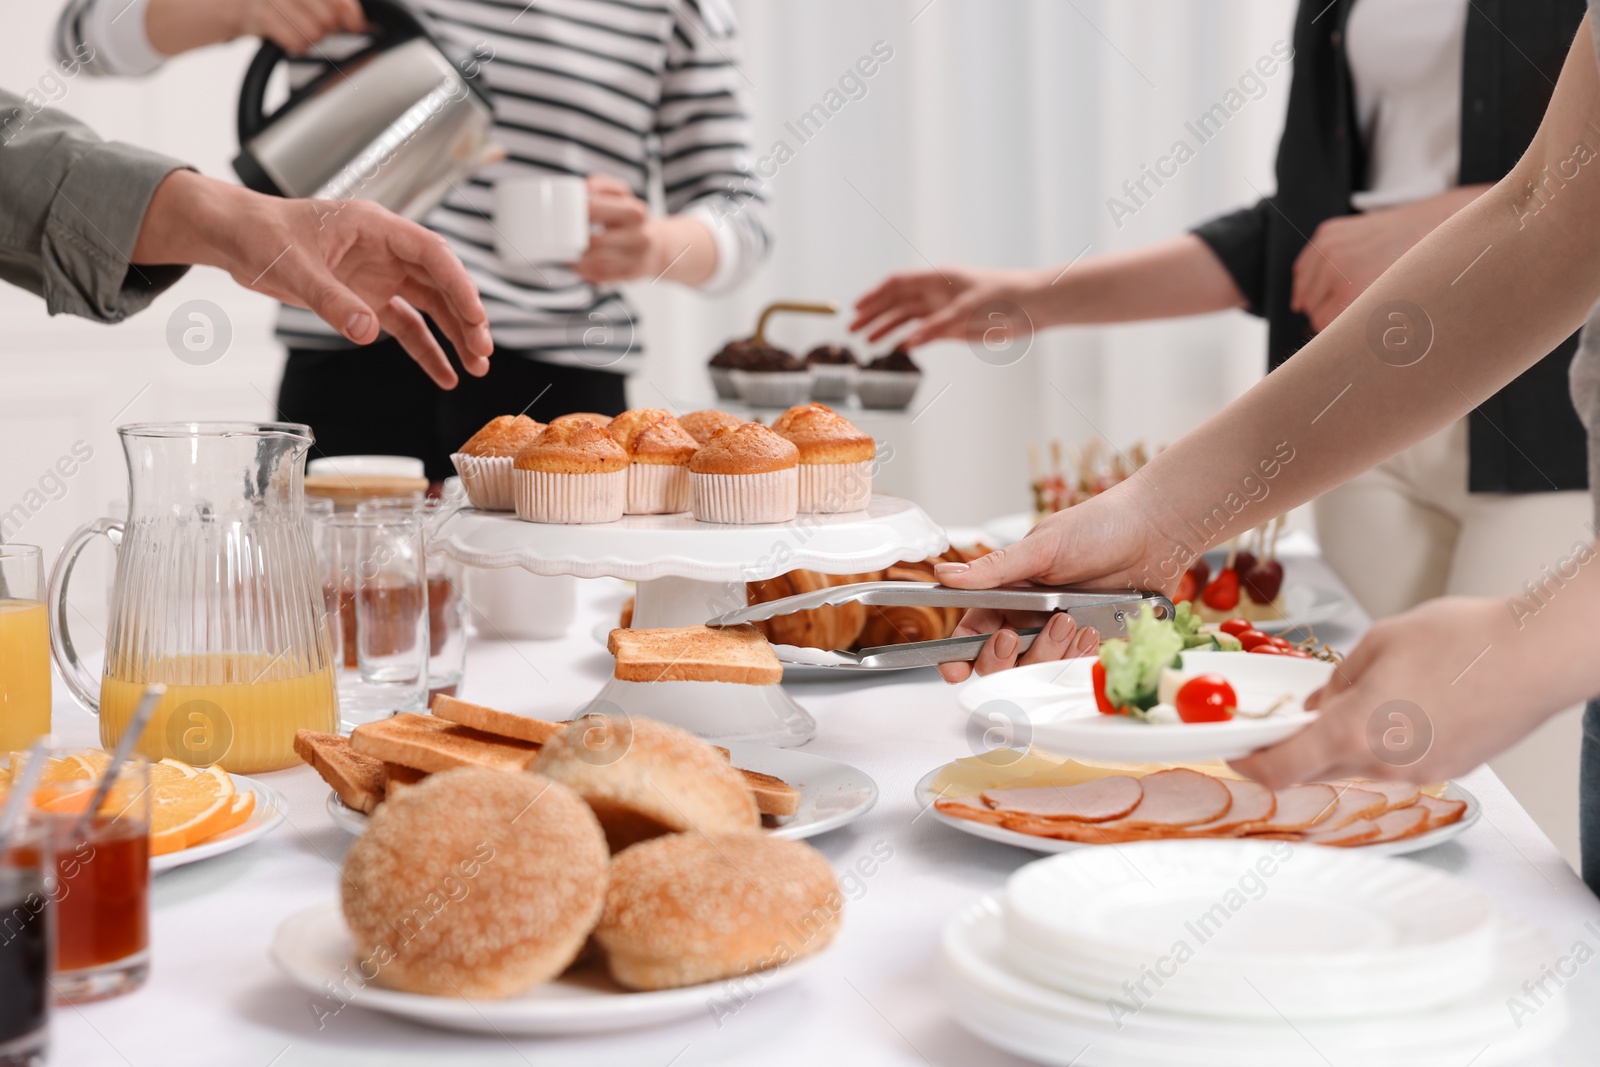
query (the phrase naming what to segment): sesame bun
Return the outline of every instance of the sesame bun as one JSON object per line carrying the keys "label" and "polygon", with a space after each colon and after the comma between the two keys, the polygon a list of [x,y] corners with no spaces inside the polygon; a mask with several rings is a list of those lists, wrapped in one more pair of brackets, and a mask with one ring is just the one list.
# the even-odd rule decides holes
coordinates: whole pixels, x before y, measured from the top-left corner
{"label": "sesame bun", "polygon": [[525,415],[502,415],[494,418],[464,443],[458,451],[462,454],[470,456],[497,456],[512,457],[537,438],[546,427]]}
{"label": "sesame bun", "polygon": [[678,423],[702,446],[722,430],[742,425],[746,420],[727,412],[714,409],[709,409],[690,413],[680,418]]}
{"label": "sesame bun", "polygon": [[579,953],[598,916],[607,883],[608,855],[604,837],[592,812],[569,788],[534,774],[465,768],[434,774],[391,795],[370,817],[365,833],[350,847],[341,881],[343,911],[360,959],[378,970],[377,982],[402,991],[443,996],[499,998],[517,995],[561,973]]}
{"label": "sesame bun", "polygon": [[612,421],[607,430],[629,455],[634,463],[645,464],[684,466],[699,448],[699,444],[679,423],[671,414],[658,409],[637,409],[622,414]]}
{"label": "sesame bun", "polygon": [[570,787],[593,808],[613,850],[669,832],[696,829],[705,832],[756,832],[760,825],[759,812],[741,773],[711,747],[684,730],[648,719],[629,719],[625,716],[589,715],[577,719],[545,742],[533,770]]}
{"label": "sesame bun", "polygon": [[638,844],[615,855],[602,917],[594,935],[605,951],[613,979],[632,990],[659,990],[711,982],[782,965],[825,948],[837,933],[843,901],[835,874],[824,857],[808,844],[764,835],[679,833]]}
{"label": "sesame bun", "polygon": [[590,412],[575,412],[559,416],[551,421],[550,425],[557,425],[566,426],[585,423],[604,428],[612,421],[613,417]]}
{"label": "sesame bun", "polygon": [[810,403],[789,408],[773,422],[772,430],[796,446],[801,464],[836,464],[865,462],[874,459],[876,448],[874,440],[828,406],[820,403]]}
{"label": "sesame bun", "polygon": [[799,463],[799,451],[794,445],[771,430],[757,423],[744,423],[716,435],[695,453],[690,463],[691,473],[743,475],[794,469]]}
{"label": "sesame bun", "polygon": [[562,424],[559,419],[551,423],[539,437],[516,456],[515,465],[517,470],[538,471],[567,474],[593,474],[625,470],[629,462],[629,455],[603,427],[589,422],[576,421]]}

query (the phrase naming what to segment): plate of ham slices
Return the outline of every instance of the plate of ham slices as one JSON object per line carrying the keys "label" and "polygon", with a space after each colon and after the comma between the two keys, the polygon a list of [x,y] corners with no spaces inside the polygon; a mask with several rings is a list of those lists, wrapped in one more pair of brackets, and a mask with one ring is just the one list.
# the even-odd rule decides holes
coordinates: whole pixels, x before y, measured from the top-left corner
{"label": "plate of ham slices", "polygon": [[1389,781],[1344,780],[1303,784],[1275,790],[1237,776],[1222,763],[1182,765],[1093,764],[1001,748],[980,757],[960,760],[929,773],[916,785],[916,802],[941,822],[966,833],[1038,852],[1065,852],[1086,846],[1150,840],[1250,839],[1360,848],[1371,854],[1398,855],[1430,848],[1463,833],[1481,817],[1477,799],[1456,783],[1428,786]]}

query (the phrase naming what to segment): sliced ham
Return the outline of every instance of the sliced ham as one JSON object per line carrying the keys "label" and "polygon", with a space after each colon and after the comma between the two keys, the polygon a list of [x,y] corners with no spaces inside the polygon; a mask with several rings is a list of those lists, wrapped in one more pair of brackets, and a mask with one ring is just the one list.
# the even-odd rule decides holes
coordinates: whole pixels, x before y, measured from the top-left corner
{"label": "sliced ham", "polygon": [[1423,832],[1433,830],[1453,823],[1461,819],[1467,807],[1466,801],[1438,798],[1421,793],[1414,804],[1428,812],[1428,820]]}
{"label": "sliced ham", "polygon": [[1003,813],[994,811],[978,804],[975,798],[938,799],[933,806],[944,814],[997,826],[1002,824],[1004,817]]}
{"label": "sliced ham", "polygon": [[1001,825],[1014,831],[1040,837],[1045,837],[1096,845],[1121,843],[1170,836],[1171,831],[1128,829],[1117,829],[1106,823],[1089,823],[1071,820],[1044,819],[1028,816],[1005,814]]}
{"label": "sliced ham", "polygon": [[1117,775],[1068,786],[1049,786],[985,791],[981,797],[991,808],[1009,813],[1048,819],[1069,819],[1082,822],[1097,823],[1122,818],[1132,812],[1142,799],[1144,791],[1138,780],[1129,776]]}
{"label": "sliced ham", "polygon": [[1337,807],[1337,793],[1333,787],[1325,784],[1314,783],[1291,786],[1275,791],[1276,805],[1273,815],[1267,819],[1241,827],[1238,832],[1244,834],[1275,834],[1305,830],[1326,818]]}
{"label": "sliced ham", "polygon": [[1386,812],[1410,806],[1421,793],[1416,785],[1403,781],[1342,780],[1328,783],[1338,789],[1352,787],[1363,791],[1382,795],[1386,801]]}
{"label": "sliced ham", "polygon": [[1346,783],[1336,784],[1336,806],[1326,817],[1316,823],[1316,831],[1336,831],[1358,821],[1370,820],[1384,813],[1390,807],[1382,794],[1357,788]]}
{"label": "sliced ham", "polygon": [[1233,832],[1243,826],[1269,819],[1276,809],[1276,797],[1271,789],[1254,781],[1227,779],[1220,779],[1231,795],[1231,804],[1223,815],[1211,821],[1186,828],[1184,834],[1196,836],[1231,836]]}
{"label": "sliced ham", "polygon": [[1186,768],[1174,768],[1146,775],[1141,780],[1143,795],[1137,806],[1124,818],[1100,825],[1114,831],[1172,830],[1211,822],[1223,816],[1232,804],[1232,793],[1220,780]]}
{"label": "sliced ham", "polygon": [[1419,804],[1384,813],[1373,820],[1380,832],[1376,837],[1367,842],[1373,844],[1400,840],[1414,836],[1422,832],[1427,828],[1429,820],[1429,810]]}
{"label": "sliced ham", "polygon": [[1336,847],[1350,847],[1372,842],[1380,836],[1381,830],[1372,819],[1357,819],[1338,828],[1322,828],[1296,833],[1277,835],[1268,835],[1276,839],[1289,840],[1309,844],[1317,844]]}

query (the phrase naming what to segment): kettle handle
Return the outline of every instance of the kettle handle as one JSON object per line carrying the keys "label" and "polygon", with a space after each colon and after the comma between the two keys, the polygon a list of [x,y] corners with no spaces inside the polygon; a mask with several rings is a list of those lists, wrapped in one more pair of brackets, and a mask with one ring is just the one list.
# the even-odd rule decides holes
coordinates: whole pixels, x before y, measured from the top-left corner
{"label": "kettle handle", "polygon": [[70,635],[67,606],[68,586],[76,561],[93,536],[103,534],[120,550],[125,527],[123,521],[102,518],[82,526],[71,535],[52,570],[49,594],[50,611],[56,622],[50,629],[52,652],[61,677],[79,703],[94,714],[99,714],[99,682],[83,664]]}
{"label": "kettle handle", "polygon": [[[276,114],[268,115],[264,110],[267,86],[272,72],[288,54],[272,40],[264,40],[248,67],[241,86],[237,121],[239,142],[242,146],[268,126]],[[428,35],[419,17],[401,0],[361,0],[361,5],[368,21],[388,37],[399,40]]]}

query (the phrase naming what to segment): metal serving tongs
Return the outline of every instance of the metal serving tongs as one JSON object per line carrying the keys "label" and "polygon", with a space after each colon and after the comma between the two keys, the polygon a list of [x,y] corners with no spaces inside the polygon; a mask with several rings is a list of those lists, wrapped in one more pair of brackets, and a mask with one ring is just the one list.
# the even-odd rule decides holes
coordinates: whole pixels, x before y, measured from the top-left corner
{"label": "metal serving tongs", "polygon": [[[1174,604],[1163,595],[1131,589],[1111,590],[1068,587],[1006,587],[983,590],[961,590],[930,582],[879,581],[829,587],[732,611],[709,620],[707,626],[726,626],[769,619],[799,611],[854,602],[875,606],[916,606],[996,609],[1023,612],[1067,612],[1079,626],[1094,628],[1105,638],[1126,636],[1128,616],[1144,611],[1154,611],[1157,618],[1172,618]],[[780,661],[845,670],[884,670],[973,660],[992,634],[973,635],[866,648],[856,652],[773,645]],[[1027,650],[1043,627],[1017,630],[1021,651]]]}

